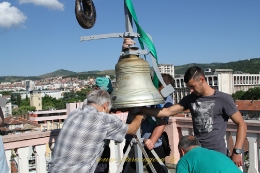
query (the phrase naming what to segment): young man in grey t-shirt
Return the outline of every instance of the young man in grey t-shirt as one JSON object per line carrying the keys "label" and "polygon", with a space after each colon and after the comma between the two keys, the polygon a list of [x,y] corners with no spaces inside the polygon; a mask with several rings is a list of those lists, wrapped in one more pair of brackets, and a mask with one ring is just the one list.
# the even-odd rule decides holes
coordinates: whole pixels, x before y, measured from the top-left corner
{"label": "young man in grey t-shirt", "polygon": [[228,94],[215,90],[209,86],[205,78],[203,70],[199,67],[193,66],[188,69],[185,74],[184,79],[186,86],[190,89],[191,93],[183,98],[179,103],[172,106],[168,108],[160,109],[153,109],[144,107],[140,110],[147,115],[159,117],[166,117],[173,116],[178,113],[183,111],[189,109],[192,115],[193,125],[195,135],[199,140],[202,146],[203,147],[214,150],[219,151],[227,155],[228,153],[227,149],[225,145],[224,137],[226,132],[227,123],[229,118],[237,125],[237,134],[234,149],[232,156],[232,160],[236,163],[237,166],[242,166],[242,147],[244,143],[246,136],[247,127],[242,117],[235,104],[233,99]]}

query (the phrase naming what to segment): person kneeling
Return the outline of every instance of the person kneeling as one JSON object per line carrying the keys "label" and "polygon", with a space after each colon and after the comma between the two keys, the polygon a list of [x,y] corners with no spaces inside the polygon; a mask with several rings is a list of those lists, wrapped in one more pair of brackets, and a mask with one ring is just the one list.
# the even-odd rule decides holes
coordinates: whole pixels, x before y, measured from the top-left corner
{"label": "person kneeling", "polygon": [[181,159],[178,161],[176,169],[176,173],[215,173],[213,172],[220,173],[242,173],[239,169],[231,159],[224,154],[220,152],[214,150],[210,150],[205,148],[201,148],[199,140],[196,137],[187,135],[189,136],[183,136],[180,140],[178,146],[178,148],[180,153]]}

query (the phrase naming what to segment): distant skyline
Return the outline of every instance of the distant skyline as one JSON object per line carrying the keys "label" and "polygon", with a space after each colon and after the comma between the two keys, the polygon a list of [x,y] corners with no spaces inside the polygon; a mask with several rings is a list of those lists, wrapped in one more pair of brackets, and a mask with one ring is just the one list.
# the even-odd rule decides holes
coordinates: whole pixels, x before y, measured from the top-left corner
{"label": "distant skyline", "polygon": [[[97,21],[93,28],[87,30],[80,27],[77,21],[74,13],[75,1],[55,0],[5,0],[0,2],[0,55],[1,67],[0,76],[37,76],[55,71],[61,69],[77,72],[114,69],[121,50],[122,38],[113,38],[98,40],[80,42],[80,37],[101,34],[125,32],[125,25],[123,0],[93,0],[97,13]],[[146,32],[152,36],[157,51],[159,64],[172,64],[176,66],[192,63],[200,63],[229,62],[254,58],[260,58],[260,0],[254,0],[247,1],[241,0],[215,0],[211,1],[205,0],[132,0],[140,25]],[[150,57],[146,57],[150,64],[151,64]],[[135,25],[133,30],[136,32]]]}

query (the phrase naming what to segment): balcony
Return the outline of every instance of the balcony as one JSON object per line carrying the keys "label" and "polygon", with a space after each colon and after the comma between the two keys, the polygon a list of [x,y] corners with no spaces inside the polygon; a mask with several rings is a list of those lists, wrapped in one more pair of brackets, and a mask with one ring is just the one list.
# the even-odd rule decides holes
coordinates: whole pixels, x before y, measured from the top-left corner
{"label": "balcony", "polygon": [[[4,144],[6,156],[8,162],[10,167],[11,163],[10,160],[15,156],[17,167],[19,173],[27,173],[32,172],[43,173],[47,173],[47,163],[51,158],[50,154],[59,133],[59,130],[51,130],[53,131],[39,132],[34,132],[23,134],[16,134],[12,135],[2,136]],[[168,134],[172,151],[170,156],[166,158],[167,165],[172,165],[177,164],[180,157],[177,146],[181,135],[193,134],[192,126],[192,122],[191,118],[171,117],[169,123],[166,127],[166,130]],[[255,173],[259,173],[260,165],[259,151],[260,135],[260,121],[245,120],[248,128],[247,135],[247,142],[244,143],[249,146],[244,146],[244,150],[248,148],[249,156],[249,166],[247,171],[246,168],[241,168],[244,172]],[[117,166],[121,160],[122,156],[123,143],[117,145],[113,142],[110,142],[111,154],[111,160],[110,164],[111,172],[116,172]],[[232,122],[228,122],[226,137],[227,145],[231,150],[235,141],[236,136],[236,125]],[[115,114],[124,121],[126,117],[125,114]]]}

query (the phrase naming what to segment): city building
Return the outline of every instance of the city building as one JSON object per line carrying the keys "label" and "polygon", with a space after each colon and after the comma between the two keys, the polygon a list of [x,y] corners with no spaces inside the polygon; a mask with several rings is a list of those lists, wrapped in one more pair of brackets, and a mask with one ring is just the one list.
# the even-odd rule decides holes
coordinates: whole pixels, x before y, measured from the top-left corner
{"label": "city building", "polygon": [[[33,90],[33,91],[41,93],[41,97],[45,97],[43,96],[47,95],[54,98],[58,99],[62,98],[62,91],[58,90]],[[25,99],[26,98],[26,94],[29,99],[30,97],[31,92],[27,91],[17,91],[12,93],[19,93],[21,95],[21,99]]]}
{"label": "city building", "polygon": [[41,126],[33,122],[20,117],[9,116],[5,118],[4,119],[4,127],[0,127],[1,134],[3,135],[18,134],[23,133],[27,133],[29,131],[33,131],[37,130],[39,131]]}
{"label": "city building", "polygon": [[53,122],[59,123],[63,123],[64,121],[67,117],[67,109],[60,109],[62,110],[57,110],[41,111],[35,111],[29,112],[29,119],[35,123],[38,124],[47,124],[47,122],[55,123]]}
{"label": "city building", "polygon": [[41,91],[30,91],[30,106],[34,106],[36,109],[37,110],[42,110],[42,98]]}
{"label": "city building", "polygon": [[5,97],[2,97],[2,94],[0,94],[0,100],[1,104],[0,104],[3,114],[4,117],[6,117],[10,115],[12,115],[12,104],[9,102],[8,104],[7,102],[10,98],[9,99]]}
{"label": "city building", "polygon": [[170,74],[173,78],[175,74],[174,71],[174,65],[170,64],[158,64],[158,66],[160,73]]}
{"label": "city building", "polygon": [[12,105],[10,101],[9,103],[5,103],[7,104],[3,107],[1,107],[4,115],[4,117],[6,117],[10,115],[12,115]]}
{"label": "city building", "polygon": [[249,120],[249,119],[252,120],[260,120],[260,100],[236,100],[236,103],[237,107],[241,113],[244,119]]}
{"label": "city building", "polygon": [[26,91],[30,91],[34,90],[35,85],[34,81],[30,80],[24,80],[26,81],[22,81],[22,85],[25,86]]}
{"label": "city building", "polygon": [[[233,70],[231,69],[214,69],[216,70],[205,74],[206,79],[209,85],[213,88],[226,93],[230,94],[230,95],[238,91],[243,90],[241,91],[246,91],[251,88],[258,87],[260,86],[260,74],[232,74]],[[175,101],[176,103],[180,101],[180,99],[189,94],[190,92],[186,85],[184,81],[184,77],[182,76],[180,77],[176,77],[174,78],[175,84],[174,83],[175,95]]]}

